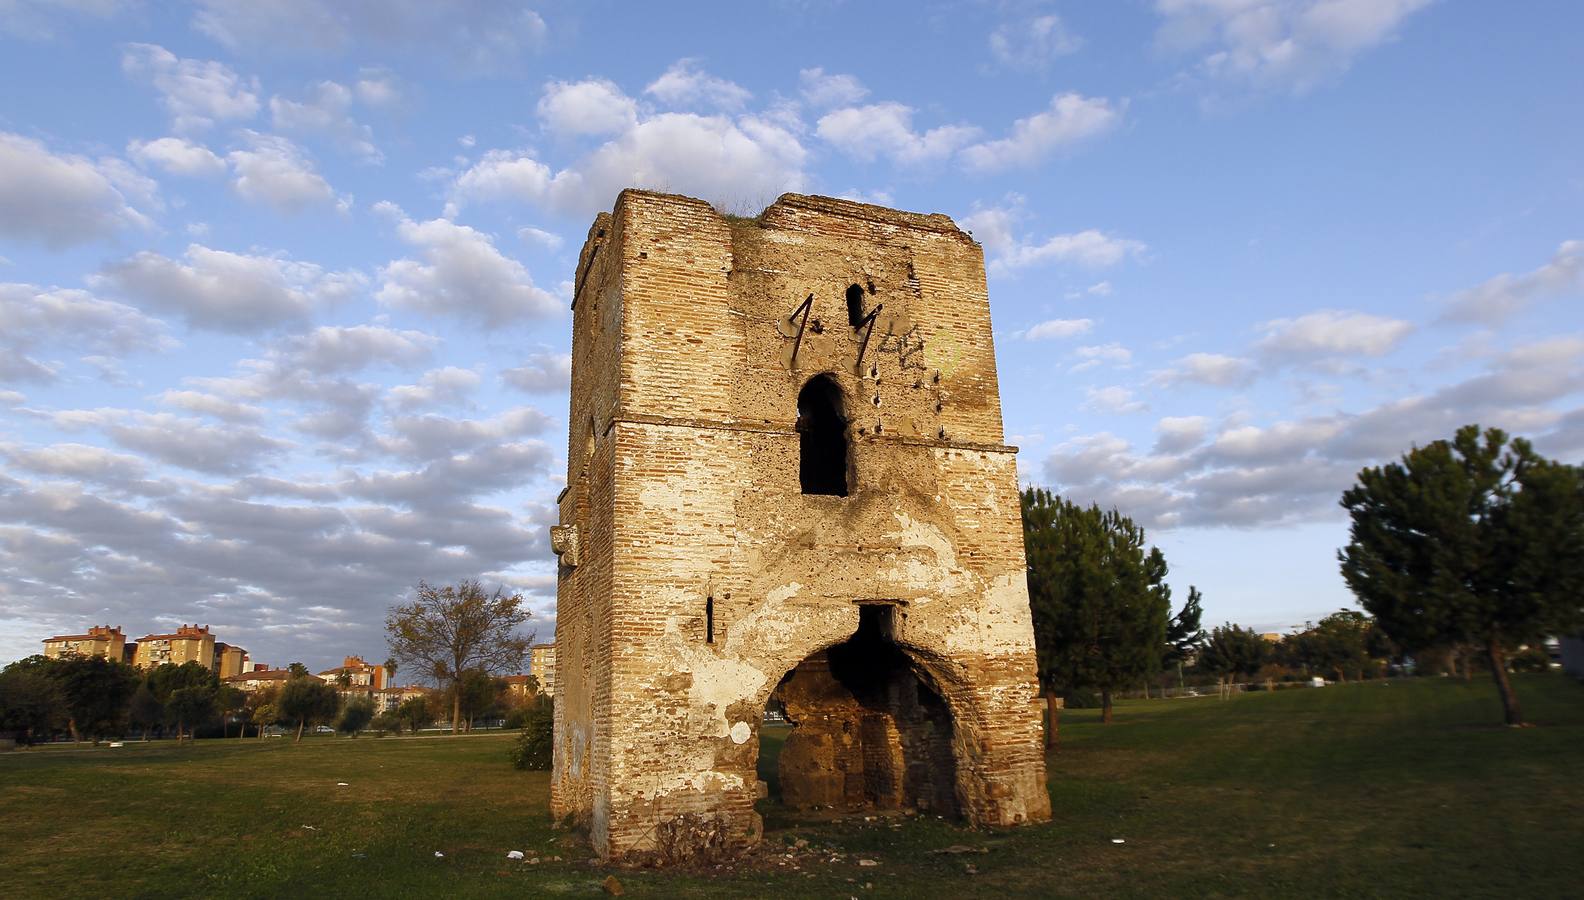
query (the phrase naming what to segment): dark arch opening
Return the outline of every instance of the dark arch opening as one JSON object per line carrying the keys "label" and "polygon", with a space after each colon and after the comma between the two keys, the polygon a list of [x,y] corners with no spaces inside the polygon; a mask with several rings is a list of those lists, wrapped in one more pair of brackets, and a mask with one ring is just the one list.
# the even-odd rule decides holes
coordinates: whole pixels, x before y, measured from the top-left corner
{"label": "dark arch opening", "polygon": [[845,297],[850,325],[856,330],[864,321],[863,297],[864,293],[862,286],[854,284],[847,289]]}
{"label": "dark arch opening", "polygon": [[894,641],[896,608],[879,604],[862,606],[858,631],[847,641],[811,655],[786,674],[772,694],[768,707],[783,713],[792,730],[767,736],[768,741],[780,740],[762,760],[761,775],[770,787],[770,798],[795,811],[833,810],[844,811],[909,809],[957,818],[963,810],[957,791],[957,764],[953,748],[954,724],[950,708],[932,682]]}
{"label": "dark arch opening", "polygon": [[805,385],[798,396],[796,429],[800,438],[800,476],[801,492],[805,494],[848,496],[848,447],[847,422],[842,410],[842,393],[835,381],[826,375],[817,375]]}

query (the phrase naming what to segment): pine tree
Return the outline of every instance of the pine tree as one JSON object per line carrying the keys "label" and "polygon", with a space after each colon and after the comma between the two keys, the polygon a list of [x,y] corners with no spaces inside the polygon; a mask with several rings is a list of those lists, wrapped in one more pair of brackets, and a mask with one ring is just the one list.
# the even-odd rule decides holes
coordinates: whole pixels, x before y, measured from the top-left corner
{"label": "pine tree", "polygon": [[1578,468],[1540,457],[1523,438],[1510,442],[1502,430],[1461,427],[1453,439],[1411,449],[1398,463],[1364,469],[1340,502],[1351,515],[1350,543],[1338,554],[1344,579],[1390,639],[1408,652],[1449,644],[1474,644],[1485,652],[1510,726],[1523,724],[1521,709],[1507,674],[1507,647],[1578,629],[1584,618],[1584,478]]}
{"label": "pine tree", "polygon": [[1097,506],[1083,508],[1054,496],[1045,489],[1025,489],[1022,498],[1029,590],[1041,684],[1051,713],[1046,745],[1055,746],[1058,696],[1064,691],[1089,688],[1101,692],[1103,721],[1112,721],[1112,692],[1159,671],[1170,612],[1166,560],[1157,548],[1145,550],[1144,531],[1116,510],[1104,512]]}

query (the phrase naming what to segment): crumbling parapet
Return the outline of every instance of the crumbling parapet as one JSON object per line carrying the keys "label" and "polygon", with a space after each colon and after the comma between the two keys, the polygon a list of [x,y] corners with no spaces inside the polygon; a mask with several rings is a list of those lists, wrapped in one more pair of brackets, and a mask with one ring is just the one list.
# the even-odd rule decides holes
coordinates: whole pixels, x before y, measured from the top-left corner
{"label": "crumbling parapet", "polygon": [[1049,818],[1013,448],[1004,447],[982,252],[948,220],[824,198],[785,195],[756,220],[727,220],[699,200],[629,190],[591,227],[575,281],[568,482],[552,539],[559,557],[557,727],[551,803],[556,814],[587,826],[599,854],[670,861],[732,854],[759,840],[758,732],[765,703],[777,695],[796,727],[782,756],[783,801],[793,805],[926,808],[992,826]]}

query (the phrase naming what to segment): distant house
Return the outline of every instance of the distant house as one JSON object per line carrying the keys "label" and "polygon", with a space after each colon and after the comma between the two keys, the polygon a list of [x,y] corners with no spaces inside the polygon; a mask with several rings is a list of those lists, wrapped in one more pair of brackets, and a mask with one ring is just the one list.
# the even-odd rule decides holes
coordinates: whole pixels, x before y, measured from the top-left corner
{"label": "distant house", "polygon": [[44,640],[43,655],[50,658],[72,655],[78,655],[88,657],[99,656],[118,661],[124,661],[126,642],[120,626],[91,626],[86,634],[52,636]]}
{"label": "distant house", "polygon": [[251,671],[222,678],[223,683],[236,687],[246,692],[251,692],[270,687],[284,684],[291,677],[291,673],[284,669],[271,669],[267,667],[259,667]]}
{"label": "distant house", "polygon": [[[509,694],[514,699],[528,699],[538,694],[537,677],[530,674],[516,674],[503,677]],[[534,689],[530,690],[531,685]]]}
{"label": "distant house", "polygon": [[216,673],[222,680],[246,672],[248,668],[249,657],[246,650],[240,647],[217,641],[214,646],[214,656],[213,667]]}
{"label": "distant house", "polygon": [[371,690],[367,694],[374,701],[376,713],[393,711],[409,699],[425,697],[432,689],[415,685],[410,685],[403,687],[393,687]]}
{"label": "distant house", "polygon": [[369,664],[360,657],[353,655],[344,658],[342,666],[333,668],[317,673],[317,677],[330,683],[351,688],[361,688],[365,692],[382,689],[386,686],[387,670],[382,666]]}

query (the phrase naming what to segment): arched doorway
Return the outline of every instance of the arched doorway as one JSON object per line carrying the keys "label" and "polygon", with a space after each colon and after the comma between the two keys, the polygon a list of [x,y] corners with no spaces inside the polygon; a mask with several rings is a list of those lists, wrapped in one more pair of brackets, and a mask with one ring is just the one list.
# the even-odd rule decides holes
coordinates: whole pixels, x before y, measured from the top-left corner
{"label": "arched doorway", "polygon": [[952,713],[933,681],[894,640],[897,610],[887,603],[861,606],[859,628],[851,639],[808,656],[784,676],[770,698],[793,727],[780,751],[776,769],[779,802],[792,809],[848,811],[909,809],[954,817],[961,815]]}
{"label": "arched doorway", "polygon": [[800,484],[802,494],[847,496],[849,492],[849,470],[847,420],[844,414],[841,389],[829,375],[821,374],[810,379],[801,390],[797,400],[796,430],[800,438]]}

